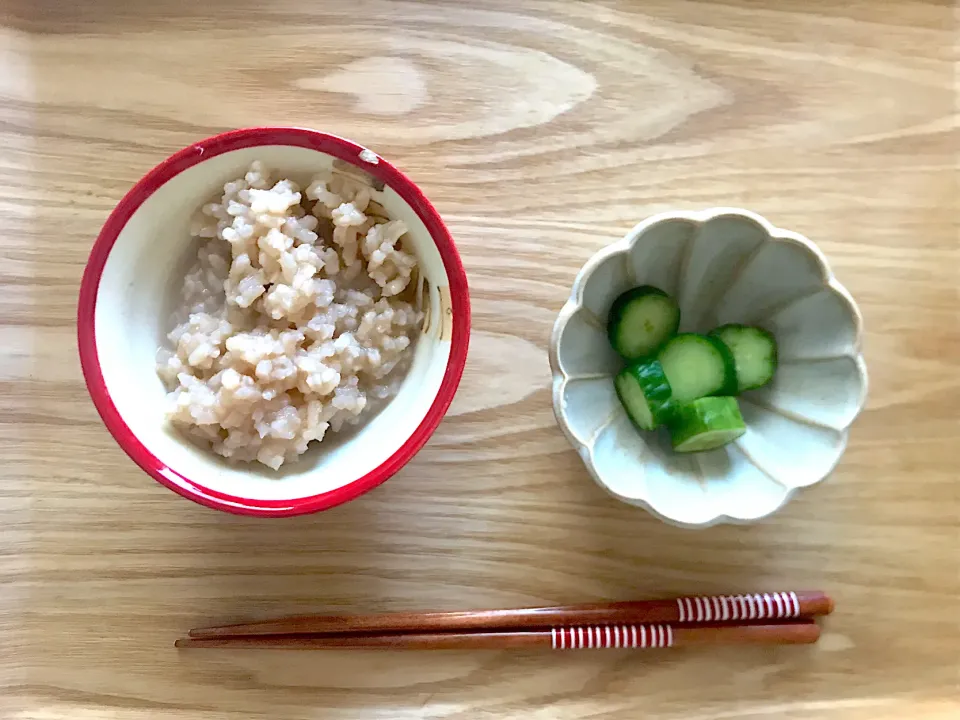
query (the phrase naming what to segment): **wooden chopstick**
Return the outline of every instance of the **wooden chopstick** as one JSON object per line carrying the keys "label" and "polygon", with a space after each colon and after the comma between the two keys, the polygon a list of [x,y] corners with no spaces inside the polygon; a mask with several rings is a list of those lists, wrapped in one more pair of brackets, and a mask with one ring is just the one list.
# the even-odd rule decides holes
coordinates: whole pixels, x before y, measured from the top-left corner
{"label": "wooden chopstick", "polygon": [[658,648],[712,645],[755,644],[808,644],[816,642],[820,634],[819,626],[812,622],[803,623],[727,626],[686,626],[671,624],[629,624],[556,627],[530,631],[419,633],[321,636],[240,636],[200,639],[186,638],[176,641],[177,648],[280,649],[388,648],[397,649],[506,649],[539,648],[567,649]]}
{"label": "wooden chopstick", "polygon": [[189,631],[190,638],[205,639],[240,636],[343,634],[368,634],[457,632],[491,630],[533,630],[565,625],[602,625],[661,623],[737,623],[805,619],[833,612],[833,601],[822,592],[806,591],[746,594],[729,596],[681,597],[674,599],[483,611],[300,616],[264,621],[193,629]]}

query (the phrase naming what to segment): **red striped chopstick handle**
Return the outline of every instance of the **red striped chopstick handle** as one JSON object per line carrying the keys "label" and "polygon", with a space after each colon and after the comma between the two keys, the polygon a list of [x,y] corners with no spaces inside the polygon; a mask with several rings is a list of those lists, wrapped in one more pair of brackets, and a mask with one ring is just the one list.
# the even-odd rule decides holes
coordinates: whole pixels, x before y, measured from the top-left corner
{"label": "red striped chopstick handle", "polygon": [[775,592],[734,595],[714,596],[680,597],[676,599],[678,615],[677,622],[684,623],[734,622],[748,620],[794,619],[807,615],[796,592]]}
{"label": "red striped chopstick handle", "polygon": [[632,625],[622,625],[555,627],[551,629],[551,641],[553,649],[562,650],[569,649],[660,648],[672,647],[674,643],[674,628],[668,624],[634,624]]}
{"label": "red striped chopstick handle", "polygon": [[784,625],[730,626],[677,626],[669,624],[654,624],[563,627],[551,629],[551,646],[556,650],[579,649],[604,649],[627,648],[635,649],[666,648],[677,646],[736,644],[807,644],[816,642],[820,635],[820,627],[813,622]]}

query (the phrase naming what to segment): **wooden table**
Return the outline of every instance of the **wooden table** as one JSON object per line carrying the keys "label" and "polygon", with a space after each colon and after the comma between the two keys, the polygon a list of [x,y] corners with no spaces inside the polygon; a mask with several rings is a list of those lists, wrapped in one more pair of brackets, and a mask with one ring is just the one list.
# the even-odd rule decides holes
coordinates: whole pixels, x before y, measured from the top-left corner
{"label": "wooden table", "polygon": [[[958,718],[960,552],[958,254],[956,27],[949,4],[917,1],[541,2],[398,3],[214,0],[208,2],[1,0],[0,10],[0,208],[3,214],[0,280],[0,717],[13,719],[514,718],[544,720],[664,718]],[[454,231],[471,281],[474,322],[469,364],[453,409],[429,444],[395,479],[354,503],[317,516],[281,521],[242,519],[195,507],[147,478],[119,450],[98,419],[81,380],[74,339],[75,300],[86,253],[108,212],[137,178],[175,149],[227,128],[270,123],[310,126],[352,137],[386,155],[422,185]],[[609,498],[593,484],[552,419],[546,349],[553,320],[582,261],[653,211],[716,205],[746,206],[819,242],[864,312],[872,394],[842,464],[830,481],[797,497],[781,514],[757,525],[692,532],[672,528]],[[485,607],[778,588],[828,588],[839,603],[820,644],[810,648],[570,653],[177,653],[173,639],[191,625],[304,611]]]}

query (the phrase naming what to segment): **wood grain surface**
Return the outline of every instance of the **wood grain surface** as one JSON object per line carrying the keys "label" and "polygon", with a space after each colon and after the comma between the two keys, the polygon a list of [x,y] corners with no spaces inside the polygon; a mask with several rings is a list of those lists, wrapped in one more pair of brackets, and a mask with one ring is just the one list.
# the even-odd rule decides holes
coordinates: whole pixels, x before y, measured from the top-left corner
{"label": "wood grain surface", "polygon": [[[532,720],[954,718],[960,713],[960,566],[958,228],[957,27],[952,4],[906,0],[793,1],[419,2],[0,0],[0,424],[0,717],[22,720],[528,718]],[[454,406],[427,447],[395,478],[362,499],[318,516],[273,522],[233,517],[196,507],[146,478],[113,443],[89,401],[76,358],[74,312],[81,271],[99,226],[131,183],[172,151],[223,129],[269,123],[303,125],[349,136],[392,159],[425,189],[457,238],[471,283],[474,323],[468,367]],[[864,311],[872,396],[840,467],[828,482],[798,496],[783,512],[757,526],[677,530],[609,498],[592,483],[552,418],[546,350],[551,326],[578,268],[590,255],[654,211],[714,205],[745,206],[816,240]],[[176,652],[171,644],[186,628],[291,613],[480,608],[799,588],[824,588],[838,600],[820,643],[808,648],[720,648],[643,652]]]}

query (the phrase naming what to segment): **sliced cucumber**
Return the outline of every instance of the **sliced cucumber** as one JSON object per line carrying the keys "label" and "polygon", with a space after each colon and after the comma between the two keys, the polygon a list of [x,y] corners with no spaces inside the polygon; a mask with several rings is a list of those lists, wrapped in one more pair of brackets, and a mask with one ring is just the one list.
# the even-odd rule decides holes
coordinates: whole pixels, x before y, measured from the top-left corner
{"label": "sliced cucumber", "polygon": [[683,333],[669,340],[659,353],[658,358],[672,390],[673,400],[682,404],[710,395],[730,395],[735,393],[737,385],[734,361],[730,352],[724,344],[715,338],[692,333]]}
{"label": "sliced cucumber", "polygon": [[670,386],[659,362],[655,360],[646,360],[628,366],[615,377],[614,382],[617,394],[631,420],[640,430],[652,430],[659,426],[667,418],[672,395]]}
{"label": "sliced cucumber", "polygon": [[759,328],[736,324],[728,324],[715,329],[710,334],[728,347],[734,359],[737,382],[737,391],[741,392],[760,387],[771,380],[777,366],[777,344],[772,334]]}
{"label": "sliced cucumber", "polygon": [[732,397],[703,397],[688,404],[675,407],[671,417],[669,427],[674,450],[678,452],[696,452],[710,450],[720,447],[743,435],[747,431],[736,400]]}
{"label": "sliced cucumber", "polygon": [[631,360],[641,359],[652,354],[675,334],[679,325],[680,313],[677,303],[663,291],[653,286],[641,286],[621,294],[614,302],[609,314],[608,325],[608,337],[615,350],[626,359]]}

